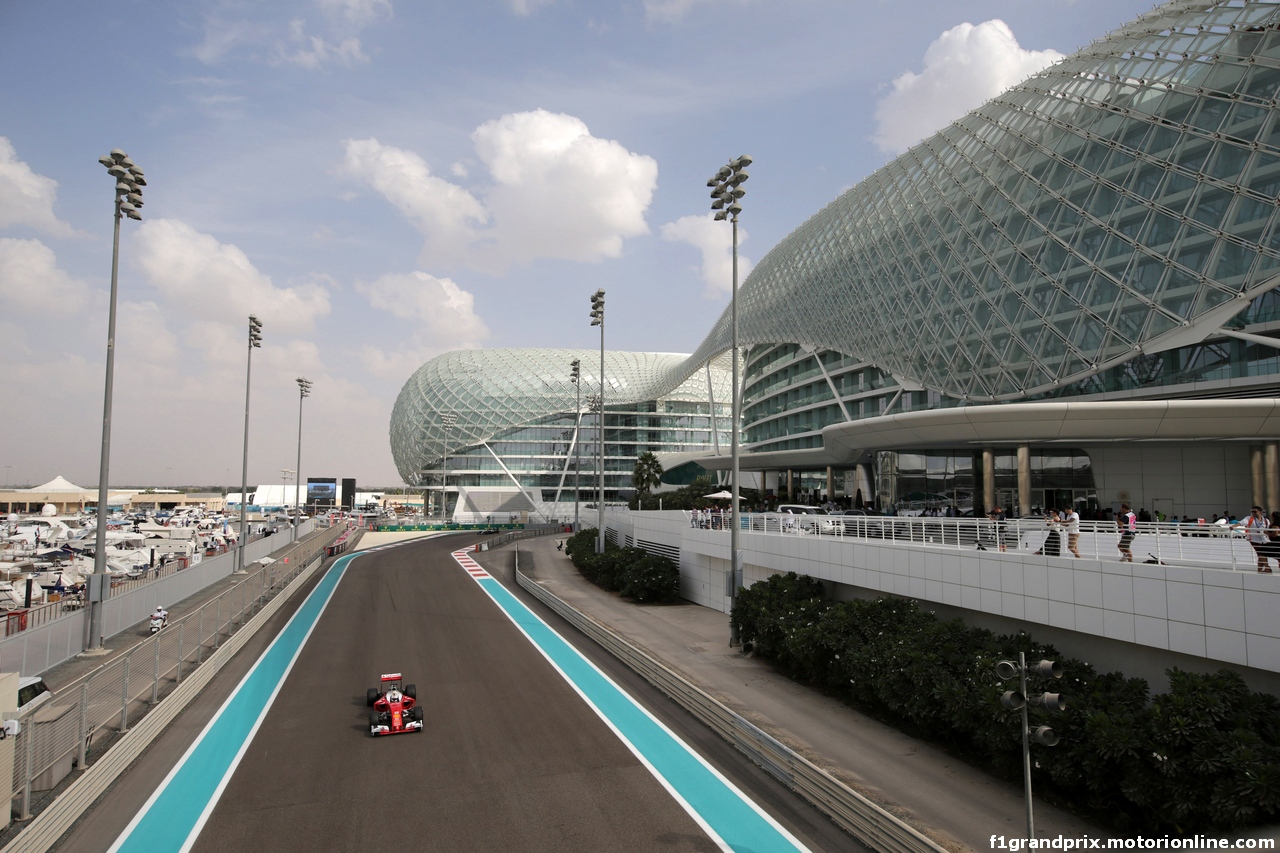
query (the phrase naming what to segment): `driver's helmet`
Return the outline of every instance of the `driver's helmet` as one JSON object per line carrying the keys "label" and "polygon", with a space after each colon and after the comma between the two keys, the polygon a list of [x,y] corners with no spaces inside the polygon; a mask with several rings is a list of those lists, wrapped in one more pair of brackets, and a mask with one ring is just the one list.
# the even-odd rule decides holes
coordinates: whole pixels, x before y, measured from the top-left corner
{"label": "driver's helmet", "polygon": [[164,612],[162,606],[157,606],[155,610],[155,614],[160,614]]}
{"label": "driver's helmet", "polygon": [[387,694],[387,700],[393,703],[402,701],[402,695],[399,690],[392,688]]}

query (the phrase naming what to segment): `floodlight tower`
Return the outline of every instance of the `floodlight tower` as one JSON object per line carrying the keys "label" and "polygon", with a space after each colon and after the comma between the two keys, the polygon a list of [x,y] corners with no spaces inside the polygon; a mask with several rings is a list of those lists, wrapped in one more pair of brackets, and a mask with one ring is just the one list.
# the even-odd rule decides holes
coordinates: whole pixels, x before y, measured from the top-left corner
{"label": "floodlight tower", "polygon": [[1021,711],[1025,812],[1028,839],[1035,839],[1031,779],[1030,741],[1033,737],[1036,742],[1045,746],[1055,746],[1060,739],[1052,728],[1046,725],[1039,726],[1033,731],[1029,726],[1028,705],[1037,705],[1047,710],[1060,712],[1066,710],[1066,700],[1063,694],[1046,692],[1033,696],[1027,694],[1027,675],[1032,674],[1047,679],[1062,679],[1064,669],[1057,661],[1043,660],[1030,669],[1027,665],[1024,652],[1019,652],[1018,663],[1004,659],[997,664],[997,675],[1002,679],[1019,678],[1019,691],[1005,691],[1000,700],[1007,709]]}
{"label": "floodlight tower", "polygon": [[581,361],[576,358],[570,362],[571,369],[570,378],[575,386],[576,393],[574,442],[575,450],[575,510],[573,531],[577,533],[580,528],[579,514],[580,496],[581,414]]}
{"label": "floodlight tower", "polygon": [[599,468],[598,534],[596,548],[596,553],[604,553],[605,548],[604,531],[604,502],[605,480],[604,472],[605,458],[604,450],[605,420],[604,389],[605,385],[604,368],[604,319],[605,291],[599,288],[591,297],[592,310],[590,314],[592,319],[591,325],[600,327],[600,361],[599,428],[600,439],[598,448]]}
{"label": "floodlight tower", "polygon": [[445,426],[446,438],[443,457],[442,478],[442,521],[447,522],[447,462],[450,438],[452,430],[456,423],[457,419],[456,413],[449,412],[440,414],[440,422]]}
{"label": "floodlight tower", "polygon": [[300,520],[300,491],[301,471],[300,467],[302,430],[302,401],[310,395],[312,384],[309,380],[299,377],[296,381],[300,390],[298,439],[297,462],[297,469],[295,473],[295,511],[293,521],[292,541],[296,542]]}
{"label": "floodlight tower", "polygon": [[143,172],[121,149],[115,149],[98,159],[115,181],[115,202],[113,248],[110,289],[103,420],[93,574],[89,583],[89,610],[87,651],[97,653],[102,651],[101,602],[105,597],[106,551],[106,535],[109,512],[109,497],[108,490],[117,302],[120,223],[125,216],[139,222],[142,218],[138,210],[143,204],[142,189],[147,184]]}
{"label": "floodlight tower", "polygon": [[262,322],[255,316],[249,314],[247,356],[246,387],[246,403],[242,466],[242,488],[240,496],[240,520],[235,573],[242,573],[246,571],[244,558],[247,535],[247,461],[249,430],[251,371],[252,349],[261,347],[261,338]]}
{"label": "floodlight tower", "polygon": [[[753,162],[749,156],[742,155],[720,168],[706,184],[710,187],[715,221],[730,219],[732,226],[732,279],[731,302],[732,331],[731,470],[731,514],[729,595],[731,612],[736,603],[736,591],[742,584],[742,557],[739,545],[740,511],[740,469],[739,443],[740,421],[738,323],[736,299],[738,288],[738,216],[742,209],[740,202],[746,192],[740,187],[749,177],[745,168]],[[736,645],[739,639],[736,621],[731,620],[730,646]]]}

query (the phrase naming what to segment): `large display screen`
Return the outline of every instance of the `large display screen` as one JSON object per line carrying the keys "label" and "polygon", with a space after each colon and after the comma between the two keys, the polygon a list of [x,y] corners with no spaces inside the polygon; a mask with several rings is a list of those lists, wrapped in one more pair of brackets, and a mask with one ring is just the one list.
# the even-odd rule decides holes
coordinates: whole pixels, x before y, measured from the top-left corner
{"label": "large display screen", "polygon": [[307,504],[311,506],[334,506],[337,501],[337,482],[335,478],[308,478],[307,489]]}

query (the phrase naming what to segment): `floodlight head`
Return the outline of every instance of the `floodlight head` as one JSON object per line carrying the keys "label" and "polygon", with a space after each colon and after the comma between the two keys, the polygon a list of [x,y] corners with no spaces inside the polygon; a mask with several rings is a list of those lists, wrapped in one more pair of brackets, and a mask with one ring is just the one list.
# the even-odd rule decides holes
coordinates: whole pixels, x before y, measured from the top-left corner
{"label": "floodlight head", "polygon": [[1042,725],[1035,729],[1032,734],[1037,743],[1047,746],[1054,746],[1059,742],[1059,738],[1052,728],[1046,725]]}
{"label": "floodlight head", "polygon": [[128,211],[124,211],[125,215],[129,218],[136,221],[141,221],[142,219],[141,215],[135,210],[130,210]]}
{"label": "floodlight head", "polygon": [[750,165],[753,161],[752,158],[747,155],[741,155],[731,162],[730,166],[735,170],[743,169]]}
{"label": "floodlight head", "polygon": [[118,206],[122,212],[128,212],[136,210],[135,206],[127,200],[120,201]]}
{"label": "floodlight head", "polygon": [[[707,184],[708,187],[715,187],[718,181],[716,177],[711,177],[713,178],[708,179]],[[105,159],[107,158],[102,158]]]}
{"label": "floodlight head", "polygon": [[1024,707],[1026,703],[1025,697],[1020,693],[1016,691],[1006,691],[1001,698],[1001,702],[1004,707],[1010,710],[1018,710]]}
{"label": "floodlight head", "polygon": [[728,208],[728,212],[736,218],[738,214],[742,211],[742,206],[735,201]]}
{"label": "floodlight head", "polygon": [[120,165],[128,169],[134,167],[134,163],[128,156],[124,156],[118,161]]}
{"label": "floodlight head", "polygon": [[132,192],[126,195],[126,199],[136,207],[141,207],[144,203],[141,193]]}
{"label": "floodlight head", "polygon": [[108,167],[108,173],[119,179],[123,179],[129,175],[127,169],[117,164]]}
{"label": "floodlight head", "polygon": [[736,187],[747,180],[749,177],[749,173],[745,171],[739,171],[730,178],[727,183]]}
{"label": "floodlight head", "polygon": [[1004,659],[997,664],[996,671],[999,678],[1006,680],[1015,677],[1019,674],[1019,669],[1018,664]]}
{"label": "floodlight head", "polygon": [[1066,710],[1067,704],[1064,694],[1046,692],[1040,698],[1040,702],[1047,710],[1059,712]]}
{"label": "floodlight head", "polygon": [[719,180],[723,180],[729,177],[732,173],[732,171],[728,165],[720,167],[716,174],[716,178]]}
{"label": "floodlight head", "polygon": [[108,155],[105,155],[98,158],[98,162],[108,168],[112,167],[115,163],[114,159]]}
{"label": "floodlight head", "polygon": [[1050,677],[1058,679],[1062,678],[1063,674],[1063,669],[1060,663],[1055,661],[1041,660],[1035,667],[1034,671],[1039,675],[1046,678]]}
{"label": "floodlight head", "polygon": [[249,323],[251,330],[261,330],[263,323],[254,315],[249,315]]}
{"label": "floodlight head", "polygon": [[727,214],[722,210],[714,214],[714,221],[721,221],[727,219]]}
{"label": "floodlight head", "polygon": [[127,158],[127,155],[119,148],[111,150],[110,155],[117,164],[122,160]]}
{"label": "floodlight head", "polygon": [[721,210],[724,206],[724,199],[717,199],[712,203],[711,208],[713,210]]}

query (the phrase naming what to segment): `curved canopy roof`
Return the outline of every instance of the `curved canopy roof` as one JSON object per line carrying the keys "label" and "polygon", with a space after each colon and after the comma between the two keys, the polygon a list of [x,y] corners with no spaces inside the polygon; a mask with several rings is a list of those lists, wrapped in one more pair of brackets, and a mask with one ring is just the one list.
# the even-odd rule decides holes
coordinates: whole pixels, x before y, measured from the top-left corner
{"label": "curved canopy roof", "polygon": [[[402,389],[393,408],[390,434],[393,456],[401,476],[414,483],[418,472],[445,454],[490,439],[510,429],[532,424],[547,417],[576,410],[576,388],[570,377],[570,363],[575,358],[581,361],[583,411],[590,410],[590,399],[600,394],[600,352],[596,350],[507,348],[450,351],[426,363],[413,374]],[[605,407],[662,399],[704,402],[710,398],[728,403],[731,393],[731,374],[718,363],[703,371],[684,354],[605,351]]]}
{"label": "curved canopy roof", "polygon": [[[1280,4],[1178,0],[1158,8],[1013,88],[910,150],[835,200],[771,250],[748,277],[738,297],[741,344],[802,343],[855,355],[889,371],[902,381],[975,401],[1018,399],[1081,379],[1146,352],[1202,341],[1247,305],[1250,297],[1275,287],[1280,269],[1280,223],[1274,215],[1280,186],[1280,136],[1273,121],[1280,87]],[[726,312],[692,358],[696,363],[729,348],[730,328]]]}

